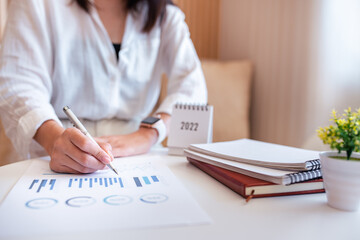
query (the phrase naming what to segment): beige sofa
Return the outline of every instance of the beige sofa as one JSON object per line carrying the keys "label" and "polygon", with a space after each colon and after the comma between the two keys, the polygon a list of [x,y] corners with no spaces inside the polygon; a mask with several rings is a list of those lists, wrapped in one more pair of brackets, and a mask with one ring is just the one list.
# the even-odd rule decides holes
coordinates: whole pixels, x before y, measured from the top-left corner
{"label": "beige sofa", "polygon": [[208,104],[214,106],[214,114],[213,137],[214,142],[220,141],[233,140],[241,138],[250,138],[250,118],[249,118],[251,87],[252,69],[252,65],[250,61],[229,61],[225,62],[217,61],[203,60],[202,65],[208,89]]}
{"label": "beige sofa", "polygon": [[[232,140],[250,137],[250,115],[249,117],[250,109],[251,81],[253,69],[251,61],[245,60],[223,61],[212,60],[202,60],[201,62],[207,85],[208,91],[208,104],[214,106],[213,133],[213,142]],[[160,97],[158,103],[166,96],[167,80],[165,75],[162,80],[162,87]],[[166,139],[163,143],[166,147]]]}

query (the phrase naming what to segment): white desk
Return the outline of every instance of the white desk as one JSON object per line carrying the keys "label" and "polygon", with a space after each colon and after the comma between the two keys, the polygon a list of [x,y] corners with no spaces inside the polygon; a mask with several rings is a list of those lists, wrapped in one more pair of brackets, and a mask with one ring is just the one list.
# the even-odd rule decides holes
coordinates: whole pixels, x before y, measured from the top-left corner
{"label": "white desk", "polygon": [[[253,199],[248,203],[240,196],[188,163],[184,157],[177,157],[169,156],[160,158],[154,162],[167,165],[180,180],[197,201],[213,220],[213,224],[182,227],[158,228],[148,229],[122,230],[107,232],[92,232],[58,236],[44,236],[43,239],[113,239],[234,239],[303,239],[314,239],[337,240],[360,239],[360,212],[342,212],[327,206],[325,194],[319,194]],[[31,160],[24,161],[0,167],[0,201],[2,201],[26,169]],[[161,151],[154,151],[151,155],[158,154],[163,156],[167,152]],[[39,239],[39,237],[30,237],[26,239]]]}

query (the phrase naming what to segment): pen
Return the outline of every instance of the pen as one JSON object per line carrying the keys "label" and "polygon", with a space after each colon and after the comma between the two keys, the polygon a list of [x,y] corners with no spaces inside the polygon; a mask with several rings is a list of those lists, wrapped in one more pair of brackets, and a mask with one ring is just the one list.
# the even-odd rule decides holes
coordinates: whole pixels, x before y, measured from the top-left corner
{"label": "pen", "polygon": [[[63,109],[63,110],[67,116],[76,128],[80,130],[83,134],[90,138],[91,140],[99,146],[98,144],[86,129],[84,126],[68,106],[65,106]],[[118,175],[118,173],[117,171],[111,163],[110,161],[110,163],[106,165]]]}

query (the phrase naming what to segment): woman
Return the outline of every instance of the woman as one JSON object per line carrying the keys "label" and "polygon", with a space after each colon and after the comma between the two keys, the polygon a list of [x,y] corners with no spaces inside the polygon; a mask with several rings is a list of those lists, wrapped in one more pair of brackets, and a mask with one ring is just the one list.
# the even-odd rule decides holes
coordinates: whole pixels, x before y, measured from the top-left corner
{"label": "woman", "polygon": [[[159,139],[159,133],[156,129],[139,127],[140,121],[150,115],[159,96],[162,74],[166,73],[169,79],[167,96],[156,111],[157,116],[168,126],[173,105],[177,102],[187,102],[206,103],[206,87],[198,58],[192,44],[182,12],[168,0],[110,0],[78,1],[60,0],[56,1],[38,0],[14,0],[10,2],[7,26],[4,34],[0,59],[0,110],[2,123],[17,152],[22,154],[23,158],[31,158],[46,154],[51,156],[50,166],[55,172],[87,173],[102,169],[115,157],[119,157],[144,153],[150,150],[151,146],[164,139]],[[90,131],[97,137],[100,148],[75,128],[65,128],[70,125],[62,109],[65,105],[69,105]]]}

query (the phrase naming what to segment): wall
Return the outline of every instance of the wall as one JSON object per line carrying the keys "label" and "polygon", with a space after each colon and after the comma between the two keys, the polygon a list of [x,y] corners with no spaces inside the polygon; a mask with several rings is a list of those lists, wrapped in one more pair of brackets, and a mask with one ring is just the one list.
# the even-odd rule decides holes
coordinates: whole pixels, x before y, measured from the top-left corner
{"label": "wall", "polygon": [[7,17],[6,11],[7,7],[7,4],[8,0],[0,0],[0,39],[1,39],[3,31],[4,31],[6,17]]}
{"label": "wall", "polygon": [[[249,58],[254,62],[256,70],[253,84],[251,122],[251,137],[256,139],[295,146],[301,146],[314,136],[318,126],[328,123],[329,114],[332,108],[336,107],[340,110],[348,106],[359,107],[360,99],[358,93],[360,89],[359,67],[355,68],[352,56],[342,54],[346,48],[347,43],[342,38],[344,29],[351,27],[347,32],[354,32],[358,34],[360,30],[360,21],[355,21],[356,11],[360,11],[354,0],[352,4],[334,0],[315,0],[311,1],[295,0],[221,0],[219,57],[223,60]],[[353,68],[342,71],[344,64],[334,64],[336,59],[347,62],[352,62]],[[342,12],[342,16],[335,10],[339,8],[330,5],[349,5]],[[351,83],[344,87],[344,79]],[[337,24],[337,32],[332,32]],[[347,13],[354,17],[346,18]],[[339,23],[338,19],[346,19]],[[335,53],[333,49],[341,49]],[[353,11],[347,11],[355,7]],[[343,74],[334,74],[339,72]]]}
{"label": "wall", "polygon": [[184,13],[186,17],[185,21],[187,22],[191,35],[191,38],[193,42],[197,52],[200,58],[215,59],[218,57],[219,38],[219,30],[220,0],[175,0],[174,3],[181,8]]}
{"label": "wall", "polygon": [[314,75],[312,79],[316,80],[318,92],[320,92],[317,103],[317,113],[322,115],[334,108],[340,112],[349,106],[356,108],[360,107],[360,19],[360,1],[356,0],[344,0],[340,1],[334,0],[322,0],[323,5],[320,12],[318,41],[314,42],[314,47],[317,51],[317,55],[314,64]]}

